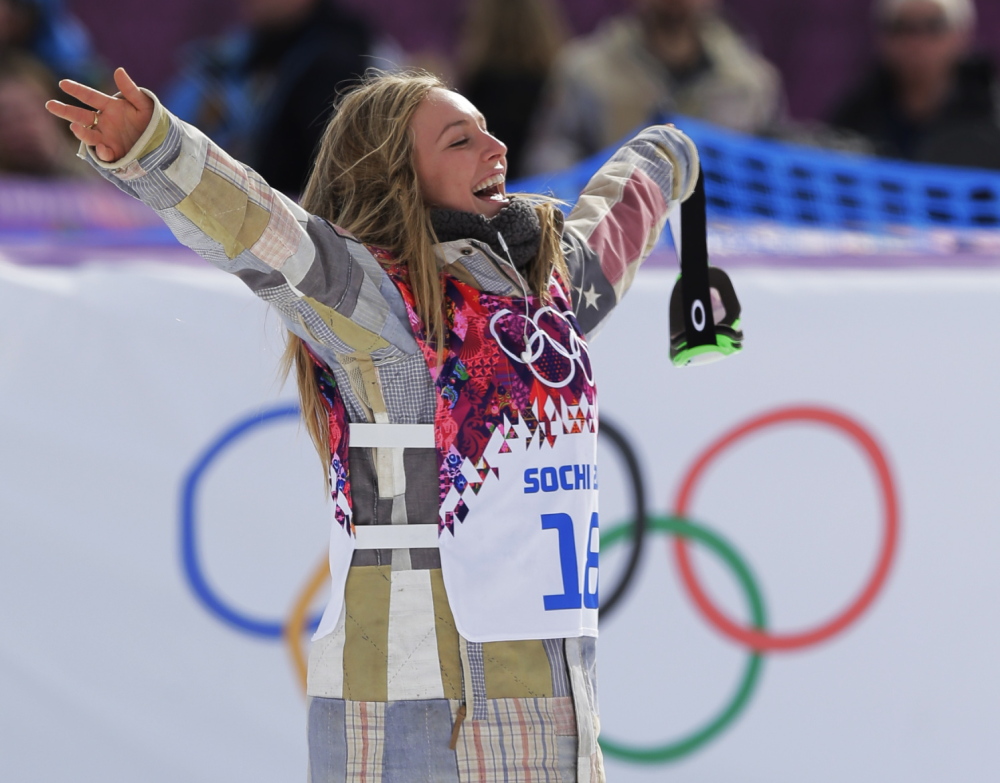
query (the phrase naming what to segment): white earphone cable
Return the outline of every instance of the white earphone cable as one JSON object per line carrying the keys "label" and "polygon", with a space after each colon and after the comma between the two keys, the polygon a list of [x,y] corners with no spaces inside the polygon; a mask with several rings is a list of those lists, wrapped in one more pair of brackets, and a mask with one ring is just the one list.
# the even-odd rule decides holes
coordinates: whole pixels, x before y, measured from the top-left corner
{"label": "white earphone cable", "polygon": [[524,347],[520,358],[527,363],[531,363],[531,354],[528,343],[528,336],[527,323],[530,317],[529,312],[530,311],[528,298],[529,294],[528,285],[514,264],[507,244],[499,230],[497,233],[499,243],[507,257],[507,261],[511,269],[514,273],[521,288],[523,293],[525,310],[523,324],[523,331]]}

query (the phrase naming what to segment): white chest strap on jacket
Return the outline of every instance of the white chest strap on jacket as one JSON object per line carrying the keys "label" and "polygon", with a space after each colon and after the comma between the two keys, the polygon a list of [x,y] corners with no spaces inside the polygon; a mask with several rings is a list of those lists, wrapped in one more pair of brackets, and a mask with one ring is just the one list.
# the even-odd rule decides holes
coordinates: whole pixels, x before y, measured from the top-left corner
{"label": "white chest strap on jacket", "polygon": [[369,550],[373,549],[388,550],[392,549],[437,548],[439,544],[438,525],[434,523],[423,523],[419,524],[395,524],[355,525],[355,548]]}
{"label": "white chest strap on jacket", "polygon": [[374,423],[350,423],[349,428],[349,446],[365,448],[435,448],[434,424],[396,424]]}
{"label": "white chest strap on jacket", "polygon": [[[430,424],[351,423],[349,430],[349,447],[385,449],[435,448],[434,426]],[[436,548],[438,544],[438,525],[434,523],[420,524],[355,525],[355,549],[395,549]]]}
{"label": "white chest strap on jacket", "polygon": [[[704,173],[700,172],[696,187],[691,197],[671,213],[669,222],[680,263],[681,273],[671,295],[669,312],[670,334],[670,357],[676,366],[709,363],[742,350],[741,307],[729,277],[720,269],[709,265],[707,246],[706,204],[704,185]],[[717,291],[724,313],[717,323],[713,311],[712,290]]]}

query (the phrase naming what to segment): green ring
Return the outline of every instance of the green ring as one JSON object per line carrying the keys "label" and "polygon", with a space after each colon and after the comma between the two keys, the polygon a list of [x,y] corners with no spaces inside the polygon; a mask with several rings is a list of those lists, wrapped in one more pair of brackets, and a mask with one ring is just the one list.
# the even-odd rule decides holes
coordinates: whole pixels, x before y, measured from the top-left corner
{"label": "green ring", "polygon": [[[662,745],[642,747],[629,745],[602,737],[599,741],[603,751],[609,756],[636,763],[655,764],[674,761],[690,754],[714,738],[726,728],[731,725],[746,706],[759,679],[763,656],[759,651],[752,651],[741,681],[727,706],[704,726],[677,740]],[[657,517],[648,519],[648,530],[669,533],[698,541],[717,553],[735,573],[748,599],[754,629],[764,630],[766,621],[763,599],[750,570],[731,545],[714,532],[692,522],[676,517]],[[625,537],[633,527],[627,523],[601,533],[601,543],[604,548]]]}

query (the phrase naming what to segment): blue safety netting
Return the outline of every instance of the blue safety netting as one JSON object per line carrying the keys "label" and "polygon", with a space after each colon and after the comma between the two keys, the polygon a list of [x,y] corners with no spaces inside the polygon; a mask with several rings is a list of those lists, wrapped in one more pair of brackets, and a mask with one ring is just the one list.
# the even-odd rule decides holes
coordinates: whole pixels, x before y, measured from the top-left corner
{"label": "blue safety netting", "polygon": [[[1000,173],[953,167],[908,164],[746,136],[698,121],[679,117],[672,120],[693,138],[699,148],[706,177],[706,201],[716,243],[728,237],[726,248],[716,247],[716,252],[735,249],[758,252],[813,251],[790,240],[792,236],[823,234],[826,251],[835,246],[834,236],[855,237],[866,235],[875,243],[886,237],[911,237],[905,250],[940,252],[940,248],[920,245],[920,236],[945,233],[963,237],[992,235],[996,232],[973,230],[1000,228]],[[47,244],[54,247],[177,246],[176,241],[154,212],[103,181],[82,180],[57,182],[5,176],[0,179],[0,246]],[[609,149],[569,169],[508,184],[509,191],[550,193],[572,205],[594,172],[614,151]],[[754,234],[748,223],[764,228],[779,227],[784,238]],[[816,233],[788,229],[820,229]],[[883,252],[876,245],[866,252]],[[735,228],[722,236],[721,228]]]}
{"label": "blue safety netting", "polygon": [[[973,169],[905,163],[746,136],[699,121],[678,117],[671,120],[694,140],[700,151],[705,172],[708,218],[725,221],[771,221],[790,225],[877,232],[893,226],[969,228],[1000,227],[1000,173]],[[567,170],[521,180],[507,189],[525,192],[548,192],[572,204],[594,172],[613,152],[609,149]]]}

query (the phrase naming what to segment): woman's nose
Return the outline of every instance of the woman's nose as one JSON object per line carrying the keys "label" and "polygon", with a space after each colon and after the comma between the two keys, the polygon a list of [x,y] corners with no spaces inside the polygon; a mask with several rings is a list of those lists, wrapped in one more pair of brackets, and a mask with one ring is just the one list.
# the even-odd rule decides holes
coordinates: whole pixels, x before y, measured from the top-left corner
{"label": "woman's nose", "polygon": [[488,138],[486,148],[486,155],[487,159],[491,159],[500,158],[506,155],[507,149],[506,145],[494,136],[487,134]]}

